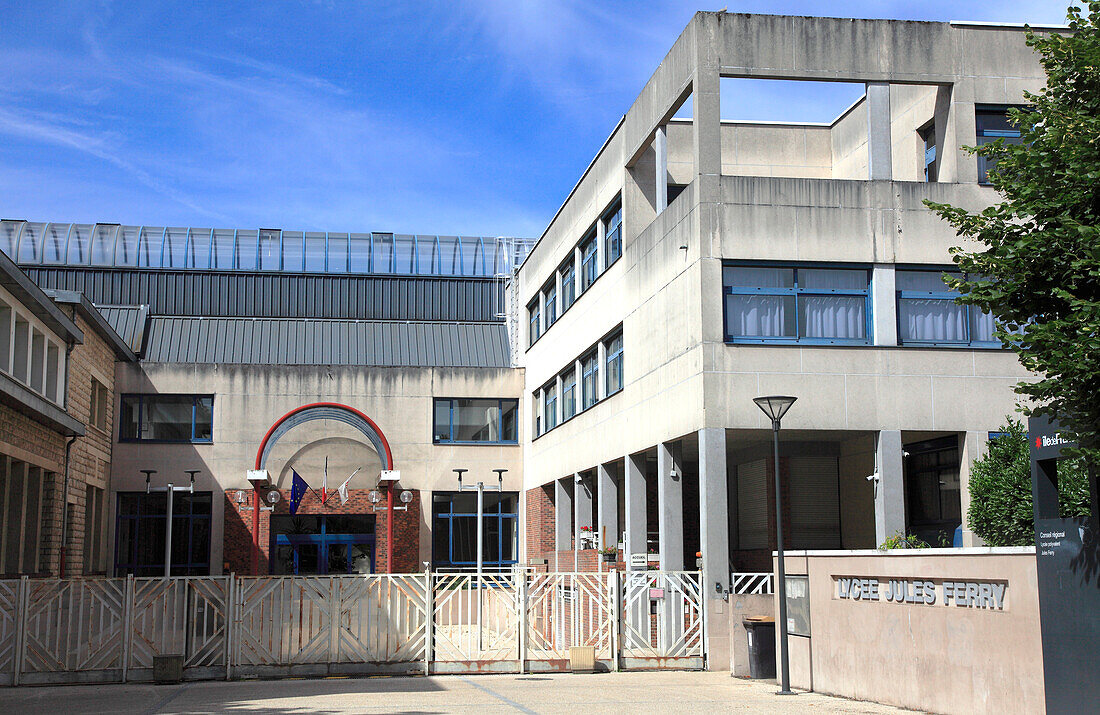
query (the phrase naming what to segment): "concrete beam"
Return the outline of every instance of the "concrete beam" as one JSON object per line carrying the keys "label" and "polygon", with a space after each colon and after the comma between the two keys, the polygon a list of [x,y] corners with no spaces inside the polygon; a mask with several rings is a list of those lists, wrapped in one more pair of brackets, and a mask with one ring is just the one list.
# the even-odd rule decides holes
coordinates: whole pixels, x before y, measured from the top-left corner
{"label": "concrete beam", "polygon": [[657,126],[654,142],[654,148],[656,157],[654,177],[655,185],[654,189],[656,214],[660,214],[667,208],[668,200],[667,188],[668,164],[667,130],[665,125]]}
{"label": "concrete beam", "polygon": [[[725,428],[705,428],[698,431],[699,471],[700,543],[703,563],[704,594],[713,599],[722,598],[729,585],[728,500],[726,445]],[[715,584],[721,585],[721,592],[715,588]]]}
{"label": "concrete beam", "polygon": [[625,531],[624,554],[627,570],[633,570],[630,563],[630,554],[646,554],[647,522],[645,466],[645,453],[634,455],[627,455],[624,460],[624,474],[623,478]]}
{"label": "concrete beam", "polygon": [[682,467],[679,458],[679,445],[669,442],[658,444],[658,472],[657,479],[659,548],[660,570],[680,570],[684,569],[683,556],[683,522]]}
{"label": "concrete beam", "polygon": [[882,82],[868,82],[866,86],[868,127],[868,156],[869,180],[892,180],[892,148],[890,118],[890,84]]}
{"label": "concrete beam", "polygon": [[898,345],[895,279],[895,270],[893,264],[874,264],[872,274],[872,294],[873,344],[884,346],[894,346]]}
{"label": "concrete beam", "polygon": [[987,448],[988,438],[988,432],[980,431],[970,431],[959,434],[960,480],[960,507],[962,518],[962,547],[984,546],[984,541],[970,530],[967,525],[966,516],[970,504],[969,481],[974,461],[983,456]]}
{"label": "concrete beam", "polygon": [[901,435],[900,430],[884,430],[877,433],[876,458],[878,479],[875,485],[875,494],[874,498],[876,546],[881,544],[896,532],[904,533],[906,529],[905,506],[905,492]]}

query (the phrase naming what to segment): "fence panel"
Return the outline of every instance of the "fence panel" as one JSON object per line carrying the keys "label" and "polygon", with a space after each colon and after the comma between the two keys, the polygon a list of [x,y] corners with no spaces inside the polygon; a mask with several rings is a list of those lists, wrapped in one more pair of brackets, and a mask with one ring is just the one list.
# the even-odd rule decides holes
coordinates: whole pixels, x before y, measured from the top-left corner
{"label": "fence panel", "polygon": [[219,674],[224,675],[226,662],[226,640],[228,636],[229,577],[179,577],[170,579],[158,578],[134,578],[131,614],[132,631],[130,639],[128,680],[150,679],[154,655],[183,655],[186,675],[190,677],[215,677]]}
{"label": "fence panel", "polygon": [[516,672],[519,668],[519,589],[517,580],[523,575],[499,574],[486,574],[481,577],[480,588],[476,574],[434,574],[433,579],[433,670],[437,672]]}
{"label": "fence panel", "polygon": [[17,630],[19,626],[17,619],[19,613],[21,596],[21,580],[0,580],[0,685],[11,685],[15,684],[16,651],[18,639]]}
{"label": "fence panel", "polygon": [[28,580],[25,618],[26,628],[23,640],[20,681],[26,683],[39,683],[124,680],[124,645],[127,590],[127,579]]}
{"label": "fence panel", "polygon": [[241,577],[237,589],[237,621],[233,639],[236,653],[235,666],[284,666],[332,662],[332,636],[330,625],[332,610],[331,579],[327,577],[278,576],[274,577]]}
{"label": "fence panel", "polygon": [[[546,573],[529,575],[527,587],[527,641],[525,657],[533,668],[542,669],[554,661],[568,660],[570,646],[593,646],[598,660],[609,661],[614,657],[612,646],[613,604],[614,595],[611,585],[611,573]],[[561,662],[554,664],[559,668],[565,666]]]}
{"label": "fence panel", "polygon": [[404,575],[384,575],[367,577],[336,577],[333,581],[339,612],[337,661],[349,663],[404,663],[421,662],[424,658],[428,622],[425,603],[427,584],[427,576],[420,574]]}
{"label": "fence panel", "polygon": [[700,572],[666,571],[641,571],[624,573],[621,591],[622,605],[620,626],[622,637],[622,661],[624,667],[652,667],[703,668],[703,616]]}

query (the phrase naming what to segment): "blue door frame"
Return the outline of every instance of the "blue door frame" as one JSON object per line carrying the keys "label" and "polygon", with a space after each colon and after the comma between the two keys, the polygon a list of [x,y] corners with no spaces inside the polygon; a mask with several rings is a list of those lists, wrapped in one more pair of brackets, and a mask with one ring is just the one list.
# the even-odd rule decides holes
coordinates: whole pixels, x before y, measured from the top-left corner
{"label": "blue door frame", "polygon": [[320,534],[278,534],[273,537],[271,553],[273,557],[269,559],[269,572],[274,573],[276,561],[274,554],[278,546],[291,546],[293,555],[292,573],[297,576],[300,571],[300,556],[302,547],[315,547],[317,551],[317,569],[314,573],[318,575],[329,574],[329,549],[333,546],[346,545],[346,570],[332,573],[351,573],[352,552],[351,547],[355,545],[369,546],[370,573],[375,573],[375,534],[334,534],[322,533]]}

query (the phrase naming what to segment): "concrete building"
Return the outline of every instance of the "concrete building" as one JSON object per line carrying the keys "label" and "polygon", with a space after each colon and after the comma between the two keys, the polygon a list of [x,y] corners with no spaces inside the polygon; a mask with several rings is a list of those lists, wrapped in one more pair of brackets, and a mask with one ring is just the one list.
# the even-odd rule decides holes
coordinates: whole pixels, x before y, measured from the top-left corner
{"label": "concrete building", "polygon": [[[699,552],[711,616],[722,613],[730,571],[771,571],[775,514],[770,422],[752,402],[756,396],[780,394],[799,398],[783,422],[780,472],[787,547],[810,549],[871,548],[899,531],[949,545],[966,509],[968,468],[1014,405],[1013,384],[1026,376],[1014,356],[993,340],[991,319],[955,305],[940,277],[959,238],[921,203],[927,199],[976,209],[996,201],[979,160],[962,149],[998,135],[1013,140],[1004,110],[1043,85],[1044,75],[1019,27],[701,13],[693,18],[578,182],[518,272],[519,296],[528,310],[523,326],[524,408],[532,438],[523,444],[528,557],[572,569],[576,546],[621,544],[625,554],[653,552],[664,569],[694,568]],[[866,87],[863,96],[828,124],[722,122],[721,103],[739,101],[722,78],[855,82]],[[711,658],[722,650],[720,628],[711,628]],[[976,542],[964,527],[962,544]],[[691,118],[674,117],[686,105]]]}

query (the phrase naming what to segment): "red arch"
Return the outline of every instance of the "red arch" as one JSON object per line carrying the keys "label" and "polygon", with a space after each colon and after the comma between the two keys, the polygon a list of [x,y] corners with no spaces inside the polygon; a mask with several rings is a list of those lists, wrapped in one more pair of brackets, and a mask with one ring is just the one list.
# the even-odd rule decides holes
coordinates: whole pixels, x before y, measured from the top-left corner
{"label": "red arch", "polygon": [[340,409],[351,413],[364,420],[379,437],[385,450],[385,457],[390,469],[393,469],[394,464],[391,449],[387,439],[384,434],[378,427],[374,421],[365,414],[354,408],[340,403],[328,402],[319,402],[300,406],[290,411],[277,420],[266,433],[259,446],[255,461],[255,469],[260,469],[262,455],[271,436],[280,425],[291,417],[304,411],[319,407],[327,407]]}

